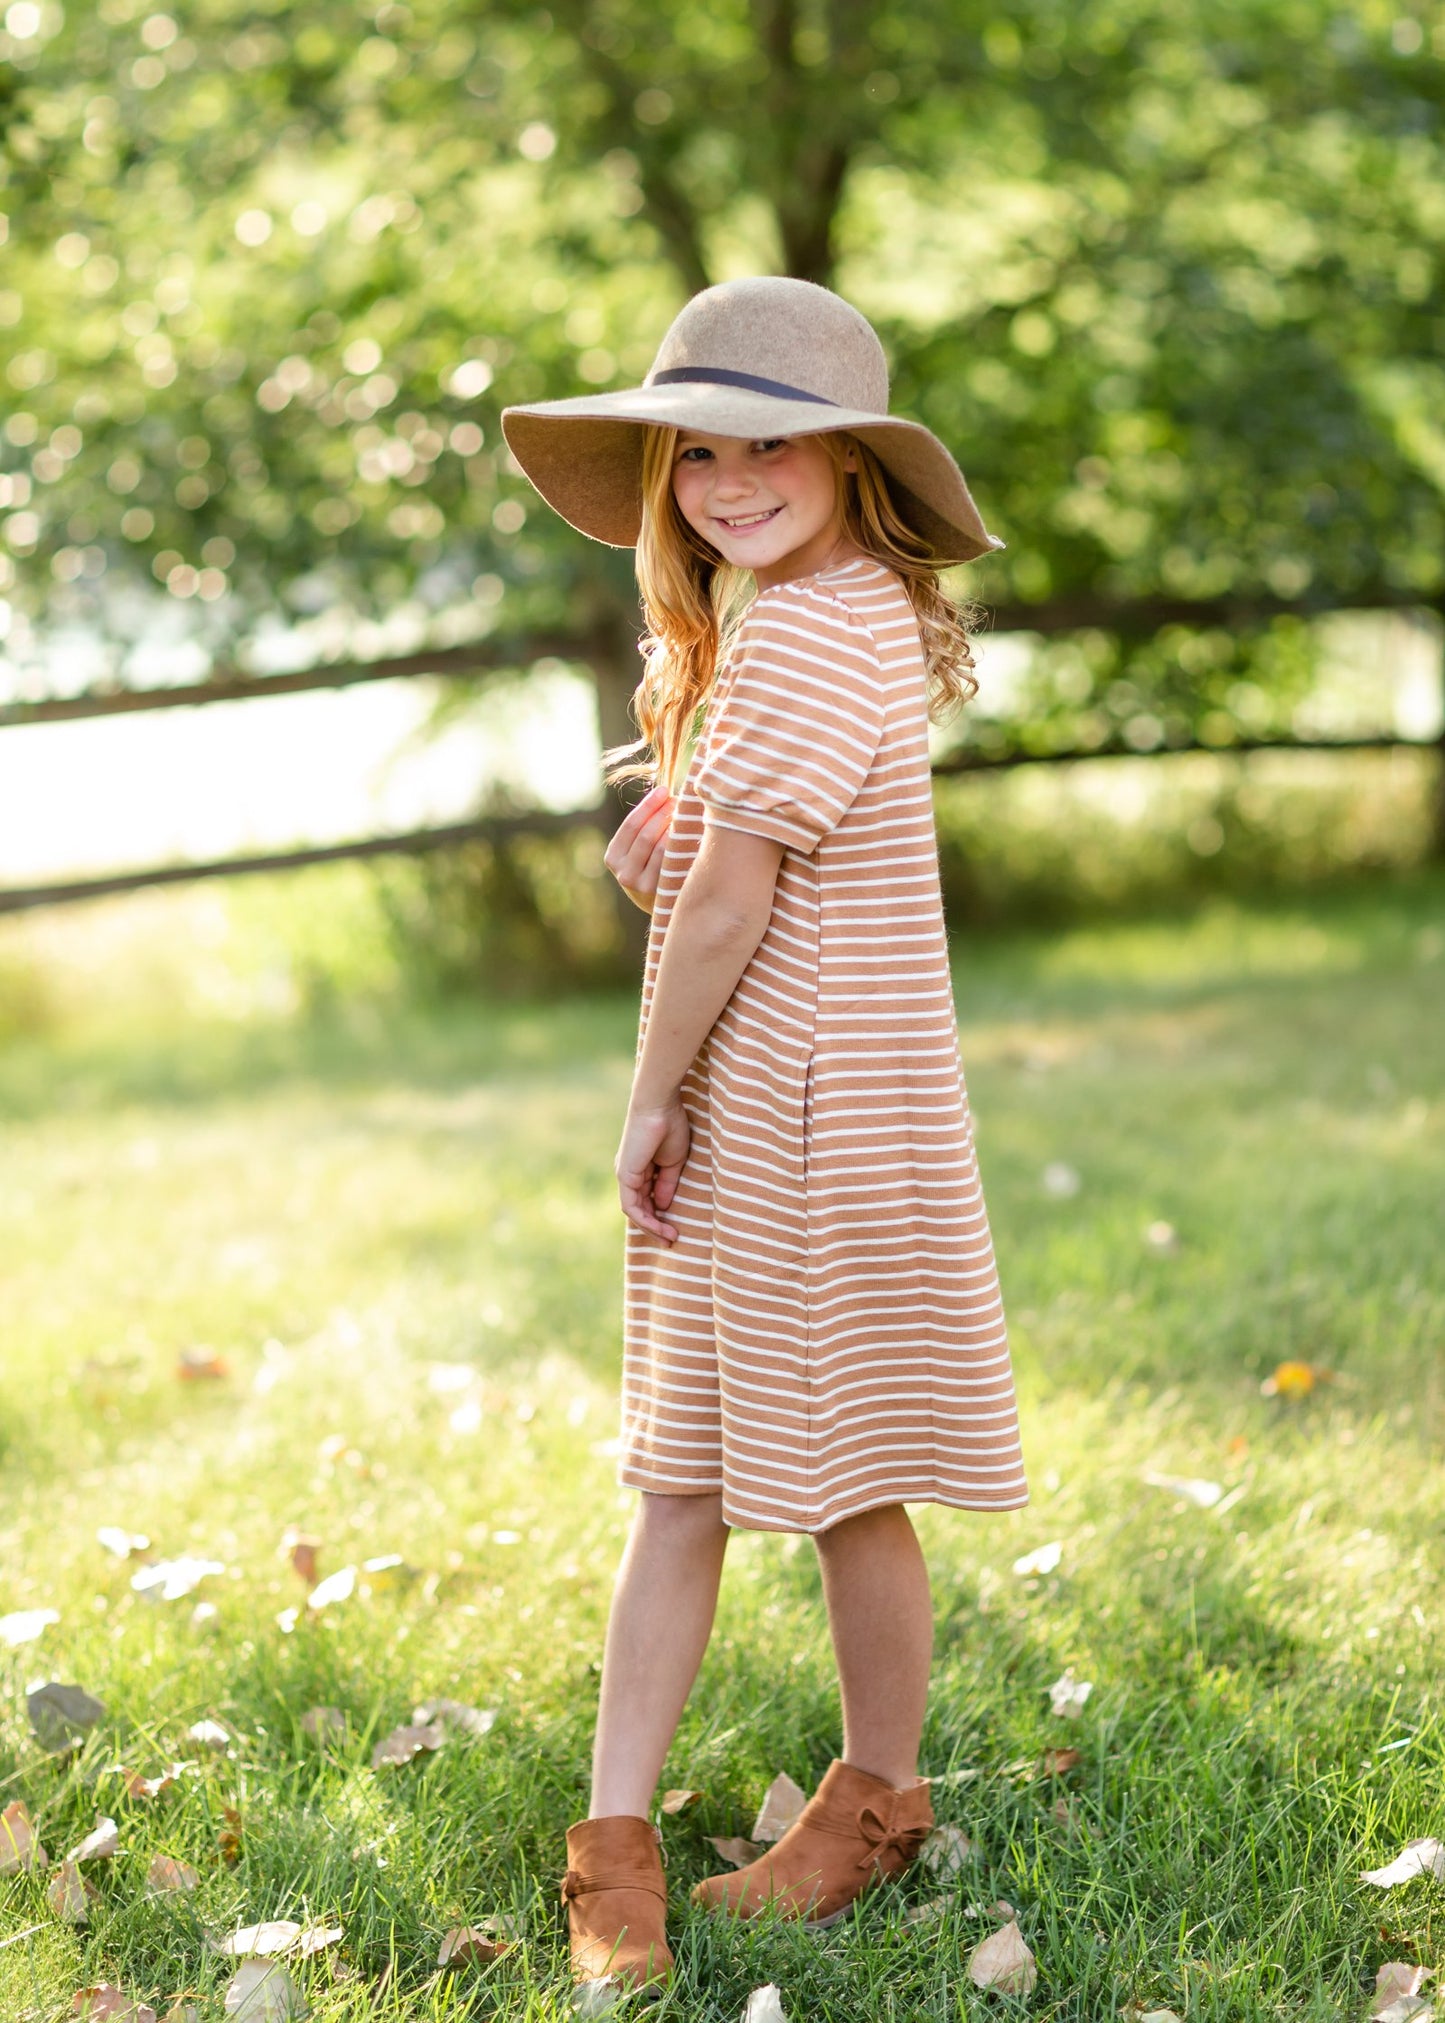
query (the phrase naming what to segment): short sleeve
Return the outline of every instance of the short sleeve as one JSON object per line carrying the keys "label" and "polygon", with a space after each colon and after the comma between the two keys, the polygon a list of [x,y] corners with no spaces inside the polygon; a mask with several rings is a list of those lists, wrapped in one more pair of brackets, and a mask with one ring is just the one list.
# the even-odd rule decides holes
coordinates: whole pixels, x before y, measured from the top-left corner
{"label": "short sleeve", "polygon": [[806,856],[837,826],[858,794],[878,749],[883,723],[882,675],[871,635],[837,599],[820,592],[780,585],[778,593],[764,592],[750,609],[734,642],[733,659],[696,783],[707,824],[768,837]]}

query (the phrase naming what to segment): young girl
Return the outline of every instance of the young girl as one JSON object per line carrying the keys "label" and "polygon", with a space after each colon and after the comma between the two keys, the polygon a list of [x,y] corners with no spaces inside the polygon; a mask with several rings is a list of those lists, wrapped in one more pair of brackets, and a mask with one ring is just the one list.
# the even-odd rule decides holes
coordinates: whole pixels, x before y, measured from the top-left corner
{"label": "young girl", "polygon": [[566,1898],[579,2000],[589,2007],[668,1981],[664,1879],[650,1811],[664,1760],[708,1640],[730,1526],[814,1536],[842,1690],[843,1746],[799,1820],[750,1867],[698,1883],[692,1902],[733,1918],[773,1910],[824,1924],[914,1859],[932,1822],[927,1780],[916,1772],[933,1640],[929,1580],[905,1501],[998,1511],[1026,1501],[1005,1330],[961,1074],[938,879],[927,744],[928,714],[973,692],[969,643],[937,570],[993,548],[956,464],[931,432],[888,414],[887,362],[867,320],[833,293],[802,280],[757,277],[705,290],[669,329],[643,388],[505,410],[504,433],[521,466],[552,507],[594,539],[637,547],[637,574],[651,635],[636,711],[648,757],[613,774],[655,781],[616,832],[605,861],[651,922],[634,1082],[616,1167],[627,1237],[622,1482],[642,1492],[610,1608],[588,1817],[567,1830]]}

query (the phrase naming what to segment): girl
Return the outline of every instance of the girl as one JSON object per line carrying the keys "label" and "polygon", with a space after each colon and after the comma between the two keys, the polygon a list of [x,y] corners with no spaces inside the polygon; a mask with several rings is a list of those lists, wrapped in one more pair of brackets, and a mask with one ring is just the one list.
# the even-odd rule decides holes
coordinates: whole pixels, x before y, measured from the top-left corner
{"label": "girl", "polygon": [[945,447],[922,426],[888,415],[887,362],[867,320],[829,290],[788,278],[752,278],[705,290],[674,321],[642,388],[505,410],[506,440],[536,488],[570,523],[603,542],[633,546],[651,639],[636,708],[643,739],[607,757],[655,783],[618,828],[605,861],[651,921],[634,1086],[615,1166],[627,1233],[622,1482],[642,1492],[611,1604],[588,1817],[567,1830],[566,1898],[579,2003],[595,2009],[628,1990],[661,1991],[671,1968],[653,1791],[709,1636],[730,1526],[813,1535],[842,1689],[843,1745],[797,1823],[752,1866],[698,1883],[692,1901],[734,1918],[763,1908],[825,1924],[914,1859],[932,1823],[927,1781],[916,1773],[933,1638],[929,1583],[906,1500],[997,1511],[1026,1501],[1005,1330],[964,1094],[940,901],[927,746],[927,715],[973,692],[969,643],[937,570],[996,547]]}

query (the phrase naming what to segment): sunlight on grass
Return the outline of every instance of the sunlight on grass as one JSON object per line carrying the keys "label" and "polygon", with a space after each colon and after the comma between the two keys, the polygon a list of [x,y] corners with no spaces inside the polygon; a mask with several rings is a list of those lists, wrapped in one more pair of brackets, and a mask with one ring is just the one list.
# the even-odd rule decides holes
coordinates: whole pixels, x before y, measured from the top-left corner
{"label": "sunlight on grass", "polygon": [[[0,1059],[5,1256],[0,1613],[54,1607],[61,1621],[1,1657],[0,1804],[23,1798],[54,1862],[106,1811],[122,1830],[85,1929],[56,1922],[41,1877],[0,1877],[1,2017],[34,2023],[68,2014],[73,1990],[109,1978],[161,2006],[190,1989],[215,2017],[230,1966],[205,1940],[267,1917],[342,1923],[343,1945],[296,1968],[317,2019],[567,2016],[560,1832],[582,1807],[607,1591],[632,1501],[614,1483],[620,1235],[609,1170],[631,1062],[632,1003],[425,1009],[393,993],[298,1020],[261,1009],[217,1019],[195,1004],[63,1020]],[[1381,1898],[1357,1874],[1441,1825],[1442,1288],[1437,1256],[1445,1081],[1439,881],[1340,898],[958,947],[963,1040],[1019,1368],[1033,1504],[1001,1519],[918,1512],[937,1583],[938,1661],[924,1755],[939,1812],[979,1844],[978,1864],[944,1880],[919,1871],[831,1931],[718,1928],[684,1910],[687,1884],[715,1863],[705,1834],[743,1832],[778,1768],[810,1785],[840,1744],[816,1559],[806,1540],[736,1535],[716,1635],[665,1776],[707,1798],[666,1821],[680,1977],[658,2015],[734,2023],[750,1987],[776,1980],[792,2019],[912,2023],[1002,2012],[968,1985],[963,1963],[988,1926],[969,1908],[1007,1897],[1040,1961],[1031,2015],[1089,2023],[1133,2001],[1219,2021],[1356,2015],[1382,1958],[1439,1959],[1441,1890],[1422,1880]],[[369,1767],[374,1742],[438,1694],[499,1711],[495,1726],[397,1770]],[[83,1684],[109,1713],[75,1755],[47,1756],[30,1732],[22,1689],[47,1676]],[[175,1602],[149,1602],[95,1536],[106,1525],[149,1536],[154,1557],[205,1556],[225,1567]],[[396,1553],[404,1569],[309,1617],[284,1544],[288,1527],[319,1538],[322,1573]],[[437,1969],[443,1932],[503,1911],[522,1919],[524,1939],[491,1968]],[[1330,1373],[1303,1399],[1261,1396],[1260,1381],[1290,1357]],[[195,1893],[153,1898],[143,1880],[157,1852],[199,1869]],[[116,1764],[152,1775],[178,1759],[194,1766],[154,1801],[127,1799]],[[1047,1688],[1068,1668],[1094,1688],[1077,1721],[1052,1715]],[[1143,1480],[1148,1472],[1216,1483],[1212,1506]],[[205,1346],[230,1374],[181,1379],[181,1353]],[[318,1742],[300,1723],[310,1707],[338,1707],[345,1726]],[[1073,1744],[1083,1760],[1065,1776],[1039,1775],[1040,1752]],[[186,1738],[202,1716],[232,1731],[224,1754]],[[1057,1540],[1057,1567],[1020,1576],[1014,1561]]]}

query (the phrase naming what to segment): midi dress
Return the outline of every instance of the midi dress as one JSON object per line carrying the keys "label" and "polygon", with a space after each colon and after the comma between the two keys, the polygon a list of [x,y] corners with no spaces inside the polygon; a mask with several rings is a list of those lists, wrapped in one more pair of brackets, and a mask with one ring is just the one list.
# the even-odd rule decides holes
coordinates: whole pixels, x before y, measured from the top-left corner
{"label": "midi dress", "polygon": [[940,891],[928,750],[926,675],[915,612],[898,576],[878,559],[858,557],[758,593],[734,636],[672,814],[651,919],[639,1025],[639,1056],[672,910],[708,824],[770,838],[784,845],[767,929],[681,1085],[692,1143],[667,1219],[679,1231],[674,1244],[627,1225],[620,1483],[649,1492],[721,1493],[723,1521],[743,1529],[814,1533],[877,1505],[917,1501],[990,1511],[1027,1502],[1005,1321],[963,1079]]}

